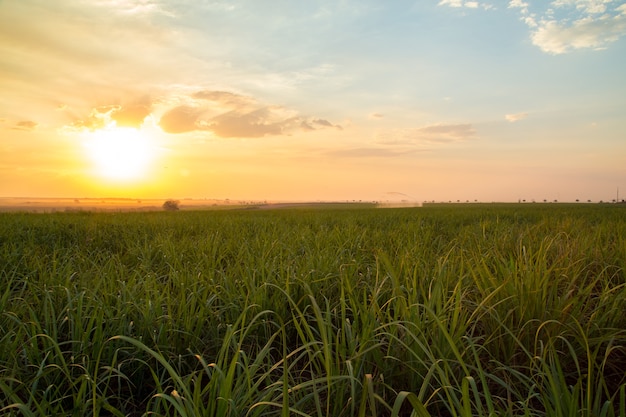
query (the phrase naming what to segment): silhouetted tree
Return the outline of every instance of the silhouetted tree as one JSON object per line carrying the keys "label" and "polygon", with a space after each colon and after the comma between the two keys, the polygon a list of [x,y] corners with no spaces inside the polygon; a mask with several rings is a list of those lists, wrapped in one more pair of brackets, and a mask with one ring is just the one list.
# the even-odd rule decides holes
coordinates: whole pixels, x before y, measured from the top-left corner
{"label": "silhouetted tree", "polygon": [[181,201],[177,200],[169,199],[163,203],[163,209],[167,211],[176,211],[180,209],[179,205]]}

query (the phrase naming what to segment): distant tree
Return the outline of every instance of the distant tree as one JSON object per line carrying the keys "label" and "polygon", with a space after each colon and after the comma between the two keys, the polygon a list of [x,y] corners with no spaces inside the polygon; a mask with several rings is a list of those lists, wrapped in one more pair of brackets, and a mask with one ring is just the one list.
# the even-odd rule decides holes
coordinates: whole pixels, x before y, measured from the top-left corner
{"label": "distant tree", "polygon": [[179,204],[180,206],[180,201],[178,200],[169,199],[163,203],[163,209],[167,211],[176,211],[180,209]]}

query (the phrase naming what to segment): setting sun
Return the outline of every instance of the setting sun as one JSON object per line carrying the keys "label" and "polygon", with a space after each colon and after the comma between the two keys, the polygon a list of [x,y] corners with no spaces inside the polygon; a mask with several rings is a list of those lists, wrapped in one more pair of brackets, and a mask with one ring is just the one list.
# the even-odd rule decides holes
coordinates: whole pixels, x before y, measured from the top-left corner
{"label": "setting sun", "polygon": [[106,179],[120,181],[129,181],[143,178],[148,174],[149,166],[154,158],[154,150],[149,140],[141,130],[130,128],[123,128],[112,126],[89,133],[85,146],[89,157],[94,165],[95,171],[98,176]]}

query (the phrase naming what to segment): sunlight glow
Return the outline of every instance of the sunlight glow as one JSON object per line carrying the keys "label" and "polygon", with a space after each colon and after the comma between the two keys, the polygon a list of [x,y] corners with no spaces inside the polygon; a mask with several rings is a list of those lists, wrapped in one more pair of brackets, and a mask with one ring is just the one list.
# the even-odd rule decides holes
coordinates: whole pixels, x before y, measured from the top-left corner
{"label": "sunlight glow", "polygon": [[145,134],[140,130],[132,128],[122,128],[112,125],[89,134],[85,144],[88,155],[92,161],[97,175],[103,178],[119,181],[129,181],[144,178],[148,175],[149,166],[154,158],[154,149]]}

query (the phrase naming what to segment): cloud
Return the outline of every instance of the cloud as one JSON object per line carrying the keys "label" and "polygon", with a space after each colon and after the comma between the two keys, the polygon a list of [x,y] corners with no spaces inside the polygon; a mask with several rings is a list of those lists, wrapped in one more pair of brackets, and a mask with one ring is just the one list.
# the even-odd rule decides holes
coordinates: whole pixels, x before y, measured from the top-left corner
{"label": "cloud", "polygon": [[173,134],[189,132],[197,130],[204,130],[199,122],[199,116],[203,113],[200,109],[186,105],[182,105],[173,108],[164,113],[160,119],[159,126],[167,133],[173,133]]}
{"label": "cloud", "polygon": [[506,120],[513,123],[527,118],[528,114],[529,113],[518,113],[514,114],[506,114],[505,117]]}
{"label": "cloud", "polygon": [[617,16],[603,15],[599,17],[593,17],[589,16],[575,21],[571,23],[553,20],[545,21],[541,21],[538,25],[537,29],[532,33],[531,37],[533,44],[539,47],[542,51],[553,54],[563,54],[575,49],[591,48],[594,49],[604,49],[609,44],[616,41],[622,36],[626,35],[626,14],[621,14]]}
{"label": "cloud", "polygon": [[95,5],[109,9],[120,14],[135,15],[142,15],[161,14],[169,16],[173,16],[172,13],[166,11],[159,6],[158,2],[151,0],[96,0]]}
{"label": "cloud", "polygon": [[96,130],[102,128],[106,126],[110,123],[110,113],[118,106],[98,106],[100,107],[93,108],[88,116],[76,119],[68,128],[71,130]]}
{"label": "cloud", "polygon": [[213,118],[206,124],[207,130],[211,130],[215,135],[225,138],[236,137],[260,137],[268,135],[279,135],[285,133],[299,123],[297,118],[293,118],[282,119],[271,107],[263,107],[250,112],[246,112],[232,111]]}
{"label": "cloud", "polygon": [[126,106],[119,106],[111,112],[111,119],[116,122],[117,126],[132,127],[139,127],[143,124],[144,120],[152,111],[152,105],[147,99],[142,102],[136,103]]}
{"label": "cloud", "polygon": [[[544,52],[551,54],[562,54],[581,49],[593,49],[598,50],[605,49],[611,44],[626,34],[626,3],[609,0],[554,0],[550,2],[535,0],[509,0],[507,8],[518,11],[521,20],[529,29],[529,35],[532,43]],[[482,8],[486,10],[495,8],[491,4],[474,1],[454,0],[441,0],[437,5],[458,8]]]}
{"label": "cloud", "polygon": [[303,130],[316,130],[326,128],[334,128],[338,130],[343,130],[342,126],[334,124],[324,119],[320,119],[304,120],[298,119],[301,120],[301,126]]}
{"label": "cloud", "polygon": [[462,7],[462,0],[441,0],[438,5],[440,6],[444,6],[446,5],[452,7]]}
{"label": "cloud", "polygon": [[15,130],[31,131],[35,129],[38,125],[39,124],[33,121],[27,120],[25,121],[21,121],[17,123],[16,124],[13,128]]}
{"label": "cloud", "polygon": [[384,115],[380,113],[372,113],[367,117],[370,119],[371,119],[375,120],[384,118]]}
{"label": "cloud", "polygon": [[584,11],[586,13],[604,13],[607,9],[607,3],[609,3],[613,0],[556,0],[552,2],[552,6],[556,7],[571,6],[575,6],[576,9]]}
{"label": "cloud", "polygon": [[609,0],[556,0],[551,2],[548,9],[540,13],[531,11],[531,3],[521,0],[510,0],[508,8],[520,10],[520,19],[531,29],[530,36],[532,43],[546,53],[555,54],[563,54],[579,49],[605,49],[610,44],[626,34],[626,4],[615,5]]}
{"label": "cloud", "polygon": [[154,112],[158,113],[162,112],[158,124],[165,133],[179,134],[197,131],[211,132],[216,136],[224,138],[241,137],[253,138],[274,135],[290,135],[297,131],[312,131],[331,128],[342,130],[341,126],[321,118],[301,116],[294,110],[279,106],[261,104],[253,97],[225,91],[201,90],[188,95],[178,96],[165,96],[153,101],[148,97],[122,104],[109,104],[93,107],[87,116],[73,117],[74,121],[65,128],[74,131],[102,129],[113,124],[122,127],[141,127],[145,119]]}
{"label": "cloud", "polygon": [[328,152],[328,155],[334,157],[363,158],[381,158],[398,157],[417,152],[415,149],[405,150],[398,150],[386,148],[372,147],[361,147],[359,148],[354,148],[337,150]]}
{"label": "cloud", "polygon": [[524,0],[511,0],[509,3],[508,8],[515,8],[520,9],[520,10],[523,14],[527,14],[529,5],[528,3],[523,1]]}
{"label": "cloud", "polygon": [[254,138],[275,135],[289,135],[297,131],[311,131],[328,128],[343,129],[340,125],[334,124],[325,119],[299,116],[296,111],[280,106],[263,105],[252,97],[229,92],[221,91],[201,90],[190,95],[193,105],[186,104],[175,107],[163,114],[159,124],[166,133],[182,133],[196,131],[209,131],[219,137],[226,138],[241,137]]}
{"label": "cloud", "polygon": [[477,133],[471,124],[436,124],[417,128],[394,129],[390,131],[382,132],[377,135],[377,142],[382,144],[395,145],[437,144],[458,142],[470,139]]}
{"label": "cloud", "polygon": [[493,5],[486,3],[480,3],[476,1],[451,0],[441,0],[438,4],[438,6],[447,6],[455,8],[462,8],[462,7],[474,9],[481,8],[488,10],[493,8]]}
{"label": "cloud", "polygon": [[[128,105],[112,104],[99,106],[92,108],[88,116],[80,118],[76,118],[69,129],[79,130],[84,129],[91,130],[95,130],[103,128],[114,122],[117,126],[124,127],[133,127],[137,128],[141,126],[146,118],[152,111],[152,104],[149,98],[144,98]],[[66,111],[67,106],[60,110]]]}
{"label": "cloud", "polygon": [[191,95],[192,98],[210,101],[226,106],[233,107],[240,107],[254,105],[257,103],[255,99],[251,97],[224,91],[213,91],[208,90],[204,91],[199,91]]}
{"label": "cloud", "polygon": [[339,127],[341,130],[341,127],[340,126],[336,126],[324,119],[315,119],[311,122],[314,124],[324,127]]}

